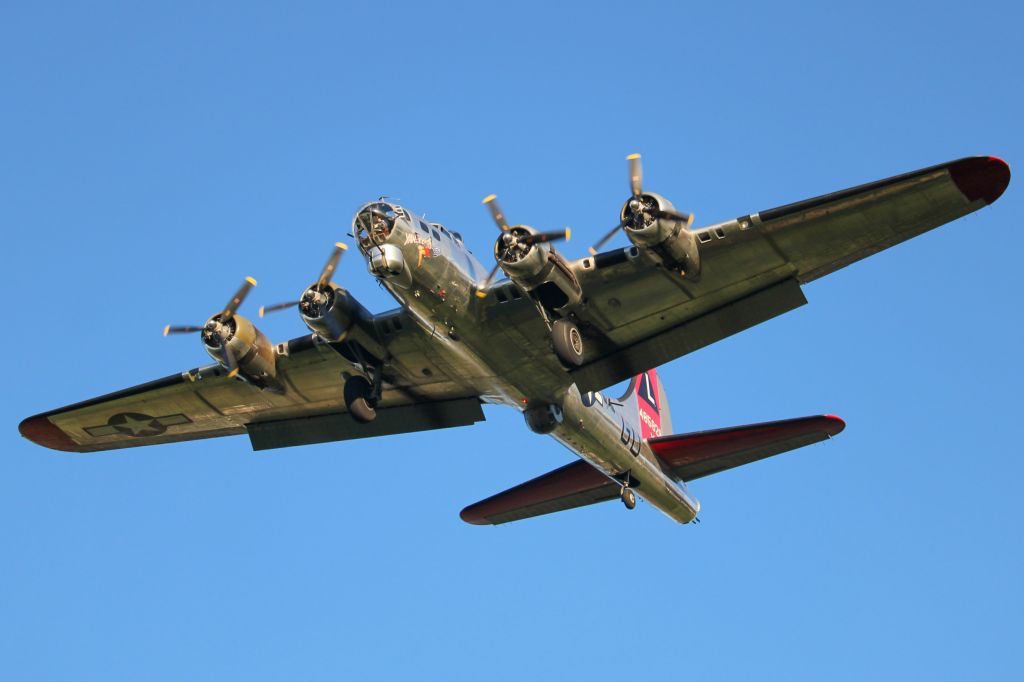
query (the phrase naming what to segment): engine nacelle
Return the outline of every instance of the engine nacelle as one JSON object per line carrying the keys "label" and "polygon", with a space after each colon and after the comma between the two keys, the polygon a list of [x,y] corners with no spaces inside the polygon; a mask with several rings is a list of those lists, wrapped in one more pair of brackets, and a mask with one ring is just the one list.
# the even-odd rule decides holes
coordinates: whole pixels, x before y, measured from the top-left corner
{"label": "engine nacelle", "polygon": [[299,310],[303,321],[309,329],[327,341],[335,342],[344,340],[348,336],[361,307],[345,290],[332,282],[322,286],[314,285],[304,292],[299,302]]}
{"label": "engine nacelle", "polygon": [[495,257],[506,274],[550,310],[557,311],[580,302],[582,298],[582,292],[579,284],[565,260],[546,243],[523,243],[522,239],[536,232],[527,226],[515,226],[498,238],[495,247]]}
{"label": "engine nacelle", "polygon": [[331,282],[323,285],[317,283],[309,287],[303,294],[299,302],[300,316],[308,328],[323,340],[333,343],[347,341],[355,342],[375,357],[384,358],[387,353],[374,329],[373,315],[352,296],[348,291]]}
{"label": "engine nacelle", "polygon": [[626,201],[619,216],[627,235],[633,244],[652,253],[667,267],[680,270],[689,279],[698,279],[700,272],[700,253],[696,234],[688,229],[693,217],[679,213],[669,200],[659,195],[647,192]]}
{"label": "engine nacelle", "polygon": [[225,365],[225,357],[220,342],[225,341],[236,362],[241,375],[259,385],[273,387],[279,385],[276,381],[276,355],[273,346],[267,337],[255,327],[251,321],[241,315],[235,314],[225,323],[220,323],[224,331],[219,334],[203,334],[204,347],[210,356],[220,364]]}

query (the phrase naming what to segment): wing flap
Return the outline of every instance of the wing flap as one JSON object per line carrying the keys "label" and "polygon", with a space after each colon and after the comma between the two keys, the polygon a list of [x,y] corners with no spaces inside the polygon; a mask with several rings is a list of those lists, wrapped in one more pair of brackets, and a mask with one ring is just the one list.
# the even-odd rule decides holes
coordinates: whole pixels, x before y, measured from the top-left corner
{"label": "wing flap", "polygon": [[618,497],[620,486],[585,461],[579,460],[469,506],[460,513],[461,518],[468,523],[479,525],[495,525],[607,501]]}
{"label": "wing flap", "polygon": [[347,412],[342,412],[293,418],[284,420],[250,423],[247,428],[253,451],[362,438],[472,425],[485,419],[479,399],[475,397],[399,406],[377,410],[377,417],[370,423],[360,423]]}
{"label": "wing flap", "polygon": [[581,392],[599,390],[637,375],[652,367],[665,364],[682,355],[690,353],[806,304],[806,300],[796,279],[788,279],[729,303],[678,325],[608,354],[571,372],[574,381]]}
{"label": "wing flap", "polygon": [[831,415],[821,415],[685,434],[665,436],[648,440],[648,444],[654,452],[671,470],[676,477],[686,482],[825,440],[840,433],[846,426],[842,419]]}

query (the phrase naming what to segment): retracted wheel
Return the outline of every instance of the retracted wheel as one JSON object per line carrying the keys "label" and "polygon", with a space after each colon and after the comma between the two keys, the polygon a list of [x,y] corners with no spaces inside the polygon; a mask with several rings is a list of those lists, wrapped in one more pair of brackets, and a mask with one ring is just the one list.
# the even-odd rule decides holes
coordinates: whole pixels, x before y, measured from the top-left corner
{"label": "retracted wheel", "polygon": [[636,506],[636,496],[633,489],[624,486],[620,492],[621,499],[625,507],[630,510],[634,509]]}
{"label": "retracted wheel", "polygon": [[346,380],[343,391],[346,408],[353,418],[360,422],[365,423],[372,422],[376,418],[375,402],[372,397],[373,393],[373,387],[367,379],[359,375],[355,375]]}
{"label": "retracted wheel", "polygon": [[583,364],[584,347],[583,338],[577,326],[568,319],[558,319],[553,322],[551,330],[553,347],[556,354],[563,364],[570,368],[579,366]]}

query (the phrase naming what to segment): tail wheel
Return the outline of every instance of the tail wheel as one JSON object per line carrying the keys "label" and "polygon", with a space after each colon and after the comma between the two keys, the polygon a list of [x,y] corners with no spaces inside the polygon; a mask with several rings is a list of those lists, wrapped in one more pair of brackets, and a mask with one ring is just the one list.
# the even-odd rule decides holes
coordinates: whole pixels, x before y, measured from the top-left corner
{"label": "tail wheel", "polygon": [[568,319],[558,319],[553,322],[551,332],[554,351],[563,364],[570,368],[579,366],[583,364],[584,348],[583,336],[576,325]]}
{"label": "tail wheel", "polygon": [[372,392],[372,387],[369,381],[363,377],[358,375],[348,378],[344,385],[344,398],[346,407],[348,411],[356,421],[367,423],[372,421],[376,418],[375,401],[371,400]]}
{"label": "tail wheel", "polygon": [[634,509],[636,506],[636,496],[634,490],[628,487],[623,487],[620,493],[620,496],[625,507],[630,510]]}

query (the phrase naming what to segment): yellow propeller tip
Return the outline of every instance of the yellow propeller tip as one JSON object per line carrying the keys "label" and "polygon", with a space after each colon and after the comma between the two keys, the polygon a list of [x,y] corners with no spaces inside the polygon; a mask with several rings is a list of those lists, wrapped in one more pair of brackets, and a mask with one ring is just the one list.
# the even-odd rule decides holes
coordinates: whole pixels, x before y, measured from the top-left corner
{"label": "yellow propeller tip", "polygon": [[482,203],[486,204],[491,202],[495,200],[496,198],[496,194],[491,194],[489,195],[483,199]]}
{"label": "yellow propeller tip", "polygon": [[233,378],[238,374],[239,370],[237,367],[236,368],[230,371],[227,375],[228,378]]}
{"label": "yellow propeller tip", "polygon": [[167,336],[169,333],[170,329],[170,325],[166,325],[163,330],[163,336]]}
{"label": "yellow propeller tip", "polygon": [[628,160],[633,160],[638,159],[642,156],[638,153],[632,153],[634,154],[630,154],[625,158]]}
{"label": "yellow propeller tip", "polygon": [[253,286],[257,286],[257,282],[254,278],[250,277],[246,277],[246,282]]}
{"label": "yellow propeller tip", "polygon": [[487,297],[487,293],[482,290],[478,290],[475,292],[475,296],[482,299]]}
{"label": "yellow propeller tip", "polygon": [[347,250],[347,245],[341,242],[336,242],[335,246],[340,249],[343,250]]}
{"label": "yellow propeller tip", "polygon": [[263,319],[265,312],[265,306],[260,306],[258,313],[259,317]]}
{"label": "yellow propeller tip", "polygon": [[571,234],[571,229],[567,227],[565,229],[565,240],[570,240]]}
{"label": "yellow propeller tip", "polygon": [[596,249],[592,247],[588,247],[588,252],[593,256],[597,255],[597,251]]}

